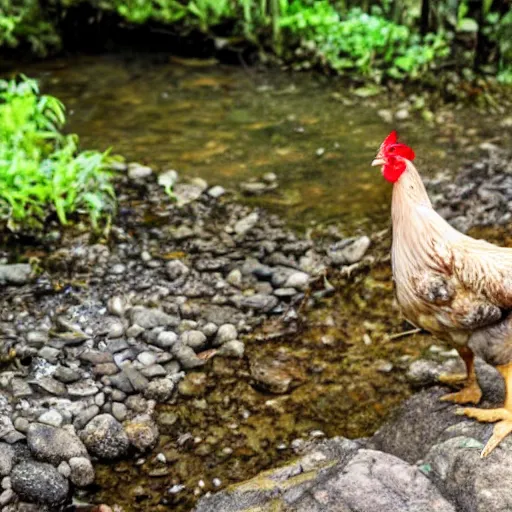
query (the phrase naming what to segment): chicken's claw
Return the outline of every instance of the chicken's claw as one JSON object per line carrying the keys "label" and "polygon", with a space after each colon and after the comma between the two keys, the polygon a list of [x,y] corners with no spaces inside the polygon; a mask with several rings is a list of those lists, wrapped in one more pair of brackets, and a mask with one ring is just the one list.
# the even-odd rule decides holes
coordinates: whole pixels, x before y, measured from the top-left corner
{"label": "chicken's claw", "polygon": [[488,456],[499,444],[502,440],[512,432],[512,411],[505,408],[490,409],[468,408],[463,408],[461,409],[457,409],[456,414],[469,417],[481,422],[499,422],[494,426],[493,434],[482,451],[480,456],[483,458]]}
{"label": "chicken's claw", "polygon": [[457,392],[445,395],[440,398],[441,401],[447,401],[459,404],[464,404],[468,403],[477,404],[480,402],[482,396],[482,392],[477,382],[473,381],[467,384],[464,388]]}
{"label": "chicken's claw", "polygon": [[444,373],[440,375],[439,375],[437,380],[442,384],[451,385],[463,384],[467,381],[468,377],[468,375],[464,373],[465,374],[452,374]]}

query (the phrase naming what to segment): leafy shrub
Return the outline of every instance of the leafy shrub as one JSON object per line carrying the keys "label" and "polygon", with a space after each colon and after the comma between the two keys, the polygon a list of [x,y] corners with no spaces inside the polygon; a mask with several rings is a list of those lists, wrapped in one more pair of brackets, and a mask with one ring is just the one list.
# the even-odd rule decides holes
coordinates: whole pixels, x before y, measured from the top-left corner
{"label": "leafy shrub", "polygon": [[39,0],[0,0],[0,46],[16,47],[20,44],[29,44],[32,52],[39,55],[45,55],[49,47],[59,47],[60,40],[53,23],[44,16]]}
{"label": "leafy shrub", "polygon": [[342,19],[340,15],[327,0],[322,0],[306,6],[300,2],[293,2],[286,16],[281,20],[281,26],[301,40],[301,48],[295,55],[342,73],[354,72],[379,79],[383,72],[394,78],[410,77],[415,79],[438,59],[448,55],[448,47],[443,37],[439,35],[430,34],[422,40],[417,34],[412,34],[408,27],[396,24],[379,15],[367,14],[356,8],[350,10],[346,18]]}
{"label": "leafy shrub", "polygon": [[115,195],[111,181],[111,174],[107,169],[109,161],[108,154],[94,151],[78,152],[78,137],[74,135],[63,135],[60,131],[65,122],[64,107],[57,98],[40,95],[36,81],[24,78],[21,82],[11,81],[0,81],[0,170],[0,217],[12,229],[41,227],[50,212],[54,209],[61,224],[66,224],[70,215],[77,213],[87,213],[93,226],[97,228],[100,220],[113,212],[115,207]]}

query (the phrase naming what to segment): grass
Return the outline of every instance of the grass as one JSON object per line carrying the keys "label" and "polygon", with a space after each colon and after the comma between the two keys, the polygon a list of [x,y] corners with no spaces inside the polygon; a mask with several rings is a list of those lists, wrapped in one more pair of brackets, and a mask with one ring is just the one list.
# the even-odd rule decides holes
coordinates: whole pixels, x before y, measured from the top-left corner
{"label": "grass", "polygon": [[101,222],[108,219],[115,210],[116,203],[109,163],[109,152],[78,151],[78,137],[74,135],[64,135],[61,130],[65,122],[64,106],[58,99],[40,94],[36,81],[24,78],[20,81],[0,81],[0,172],[0,218],[11,230],[41,228],[52,213],[56,215],[61,224],[66,225],[72,215],[81,214],[86,215],[94,229],[98,229]]}

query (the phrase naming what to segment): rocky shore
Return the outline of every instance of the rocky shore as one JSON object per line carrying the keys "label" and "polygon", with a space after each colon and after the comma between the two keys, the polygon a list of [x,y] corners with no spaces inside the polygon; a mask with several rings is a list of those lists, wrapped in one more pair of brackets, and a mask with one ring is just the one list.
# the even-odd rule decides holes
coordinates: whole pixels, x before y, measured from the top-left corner
{"label": "rocky shore", "polygon": [[[345,241],[329,248],[316,245],[286,229],[278,217],[225,200],[226,190],[199,180],[174,184],[178,175],[173,171],[155,176],[150,168],[134,164],[122,170],[120,211],[107,243],[90,243],[88,235],[69,236],[61,241],[55,231],[46,237],[46,254],[28,264],[7,263],[14,256],[5,251],[0,273],[2,287],[0,329],[5,360],[16,353],[15,363],[5,364],[0,377],[0,471],[3,478],[0,505],[4,511],[20,510],[18,502],[36,503],[40,510],[57,510],[68,502],[75,488],[88,487],[95,479],[94,461],[111,461],[144,453],[156,444],[160,432],[154,420],[155,405],[169,401],[188,370],[200,368],[212,357],[243,358],[244,352],[243,337],[270,316],[281,316],[286,324],[292,327],[311,280],[323,275],[327,266],[357,263],[370,246],[367,237]],[[174,201],[163,190],[170,184],[174,185]]]}
{"label": "rocky shore", "polygon": [[[155,446],[160,436],[154,413],[159,405],[174,400],[178,392],[187,395],[186,386],[202,385],[191,379],[183,380],[188,371],[200,368],[213,358],[243,358],[245,337],[268,318],[277,318],[292,331],[300,320],[300,306],[313,297],[322,297],[334,291],[325,276],[326,269],[337,269],[348,276],[371,251],[369,237],[314,242],[287,229],[279,218],[264,211],[234,203],[226,190],[198,179],[180,183],[174,170],[156,176],[149,167],[133,164],[120,170],[120,208],[108,241],[91,241],[88,235],[48,232],[42,250],[31,256],[31,263],[12,263],[16,255],[4,250],[0,273],[0,328],[4,366],[0,376],[0,505],[2,512],[63,510],[77,490],[94,483],[96,463],[140,456]],[[387,490],[381,506],[386,507],[396,499],[412,507],[403,510],[455,510],[439,482],[413,464],[425,454],[404,455],[405,445],[393,449],[377,436],[371,441],[332,440],[312,448],[307,460],[271,475],[268,487],[253,500],[252,484],[242,484],[234,495],[228,490],[199,504],[198,510],[243,510],[273,502],[287,490],[286,506],[306,507],[298,510],[328,510],[329,494],[322,486],[342,486],[347,493],[361,494],[361,488],[348,485],[354,474],[396,474],[403,488]],[[461,172],[469,173],[478,186],[460,197],[463,211],[448,210],[450,198],[445,199],[447,216],[463,217],[469,224],[491,224],[512,197],[510,163],[491,148],[490,157]],[[493,176],[492,189],[509,200],[489,199],[487,176]],[[346,510],[375,510],[363,507],[345,496]],[[418,416],[411,423],[427,428],[430,416]],[[276,383],[265,374],[258,377],[263,385],[272,386]],[[432,190],[443,185],[441,177],[428,183]],[[435,371],[430,368],[421,374],[424,384]],[[176,200],[171,200],[164,190],[172,185]],[[318,497],[308,490],[318,483]],[[415,364],[432,365],[442,364],[435,361]],[[380,479],[383,491],[389,484]],[[483,214],[477,206],[485,203]],[[468,508],[464,510],[502,510]]]}

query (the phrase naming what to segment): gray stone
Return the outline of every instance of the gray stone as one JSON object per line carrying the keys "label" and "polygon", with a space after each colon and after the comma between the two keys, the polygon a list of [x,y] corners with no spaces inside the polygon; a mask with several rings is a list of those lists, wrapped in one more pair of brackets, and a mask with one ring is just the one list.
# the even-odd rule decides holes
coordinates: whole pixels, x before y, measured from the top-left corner
{"label": "gray stone", "polygon": [[147,179],[149,177],[153,174],[153,170],[149,167],[137,164],[130,164],[128,171],[128,176],[131,180],[135,180],[135,181]]}
{"label": "gray stone", "polygon": [[107,305],[107,311],[113,315],[120,317],[123,317],[126,310],[127,305],[126,301],[123,297],[119,296],[113,296],[108,300]]}
{"label": "gray stone", "polygon": [[229,341],[236,340],[238,336],[237,328],[232,324],[222,324],[218,329],[215,339],[213,343],[214,346],[220,346]]}
{"label": "gray stone", "polygon": [[63,417],[59,412],[54,409],[50,409],[50,410],[42,414],[38,418],[38,422],[52,426],[58,428],[62,426],[63,421]]}
{"label": "gray stone", "polygon": [[189,369],[205,365],[205,361],[199,358],[191,347],[178,343],[172,347],[172,353],[176,358],[184,369]]}
{"label": "gray stone", "polygon": [[163,349],[167,349],[173,346],[178,340],[178,335],[171,331],[164,331],[159,333],[155,341],[151,342],[155,345]]}
{"label": "gray stone", "polygon": [[305,290],[308,285],[310,276],[306,273],[302,272],[295,272],[289,276],[284,285],[285,288],[294,288],[300,290]]}
{"label": "gray stone", "polygon": [[174,186],[178,179],[178,174],[176,170],[170,169],[158,174],[158,179],[157,181],[159,185],[163,187],[167,190],[171,190],[173,186]]}
{"label": "gray stone", "polygon": [[41,347],[48,343],[49,337],[47,331],[41,331],[33,330],[35,331],[30,331],[26,333],[25,338],[28,345],[35,347]]}
{"label": "gray stone", "polygon": [[143,368],[140,370],[141,374],[145,376],[146,378],[151,379],[157,377],[161,377],[166,375],[167,373],[165,369],[162,365],[158,364],[156,364]]}
{"label": "gray stone", "polygon": [[154,352],[144,351],[146,352],[141,352],[137,357],[138,361],[145,366],[149,366],[155,363],[157,358],[156,354],[152,353]]}
{"label": "gray stone", "polygon": [[70,397],[81,398],[92,396],[96,395],[99,391],[98,387],[92,379],[87,379],[89,380],[84,380],[74,383],[67,385],[67,392]]}
{"label": "gray stone", "polygon": [[238,288],[241,288],[243,283],[242,272],[238,269],[233,269],[226,277],[226,282],[230,283],[229,284]]}
{"label": "gray stone", "polygon": [[112,405],[112,414],[118,422],[123,422],[126,418],[127,414],[127,410],[126,406],[122,403],[117,402],[113,402]]}
{"label": "gray stone", "polygon": [[132,324],[137,324],[145,329],[149,329],[160,326],[169,326],[174,327],[179,325],[179,317],[169,315],[160,309],[138,307],[136,308],[132,308],[131,313],[131,320]]}
{"label": "gray stone", "polygon": [[81,374],[80,370],[70,368],[63,366],[58,366],[53,376],[60,381],[64,383],[69,384],[77,381],[81,379]]}
{"label": "gray stone", "polygon": [[172,395],[174,388],[174,382],[170,379],[163,378],[159,379],[156,379],[150,382],[145,392],[145,398],[156,400],[158,402],[164,402],[168,400]]}
{"label": "gray stone", "polygon": [[173,281],[179,278],[188,274],[190,270],[184,263],[179,260],[171,260],[166,263],[166,271],[168,276],[171,281]]}
{"label": "gray stone", "polygon": [[15,452],[14,448],[10,445],[6,443],[0,442],[0,476],[3,477],[9,475],[13,466],[15,458]]}
{"label": "gray stone", "polygon": [[56,428],[51,426],[38,423],[34,423],[30,425],[27,434],[27,443],[30,450],[34,457],[41,461],[56,464],[77,456],[83,456],[87,454],[85,447],[77,436],[62,428]]}
{"label": "gray stone", "polygon": [[113,460],[125,455],[129,447],[129,440],[123,427],[114,417],[108,414],[101,414],[89,422],[81,433],[80,437],[90,453],[100,459],[107,460]]}
{"label": "gray stone", "polygon": [[60,382],[50,377],[41,377],[41,378],[28,381],[32,386],[36,386],[49,393],[58,396],[62,396],[66,395],[67,391],[66,386]]}
{"label": "gray stone", "polygon": [[26,461],[19,464],[14,467],[11,473],[12,490],[23,500],[34,503],[56,507],[64,503],[68,496],[69,486],[67,479],[60,475],[56,468],[49,464],[31,461]]}
{"label": "gray stone", "polygon": [[203,192],[203,188],[199,186],[191,184],[180,184],[175,185],[173,192],[178,208],[195,201],[201,196]]}
{"label": "gray stone", "polygon": [[100,413],[100,409],[97,405],[93,405],[88,407],[83,410],[77,415],[73,424],[76,430],[80,430],[84,428],[92,419]]}
{"label": "gray stone", "polygon": [[243,236],[248,232],[255,227],[259,220],[259,216],[258,212],[252,212],[252,213],[236,222],[234,226],[234,230],[237,235]]}
{"label": "gray stone", "polygon": [[218,198],[225,194],[226,192],[226,190],[221,186],[217,185],[209,189],[207,193],[210,196],[213,198]]}
{"label": "gray stone", "polygon": [[359,262],[363,258],[370,246],[371,240],[366,236],[362,236],[362,237],[343,240],[331,246],[328,251],[328,255],[335,265],[346,265]]}
{"label": "gray stone", "polygon": [[107,363],[113,362],[113,357],[110,353],[97,350],[88,349],[83,352],[78,356],[81,361],[87,362],[94,365],[98,364]]}
{"label": "gray stone", "polygon": [[279,302],[277,298],[273,296],[269,295],[260,294],[256,294],[248,297],[244,297],[241,301],[241,305],[243,308],[252,309],[257,310],[255,311],[269,312],[277,306]]}
{"label": "gray stone", "polygon": [[244,355],[245,347],[244,343],[238,340],[232,340],[223,344],[218,351],[217,354],[221,356],[231,357],[238,358],[242,358]]}
{"label": "gray stone", "polygon": [[185,345],[190,347],[196,351],[204,347],[206,343],[206,337],[201,331],[195,330],[189,330],[180,335],[180,342]]}
{"label": "gray stone", "polygon": [[58,465],[57,469],[60,474],[66,478],[70,478],[69,477],[71,473],[71,469],[68,463],[69,462],[63,461]]}
{"label": "gray stone", "polygon": [[133,365],[126,365],[123,369],[123,373],[125,374],[129,381],[135,391],[144,391],[147,387],[149,383],[148,379],[141,374]]}
{"label": "gray stone", "polygon": [[[130,338],[136,338],[146,330],[138,324],[132,324],[126,331],[126,335]],[[124,349],[119,349],[122,350]]]}
{"label": "gray stone", "polygon": [[82,457],[74,457],[69,460],[70,472],[70,479],[72,483],[78,487],[85,487],[90,485],[94,482],[95,476],[94,469],[91,462],[88,458]]}
{"label": "gray stone", "polygon": [[0,264],[0,285],[22,285],[27,283],[30,279],[32,270],[30,264]]}
{"label": "gray stone", "polygon": [[156,424],[149,415],[143,414],[144,415],[139,415],[129,421],[125,422],[125,430],[131,444],[140,452],[144,452],[154,447],[158,441],[159,433],[158,428]]}
{"label": "gray stone", "polygon": [[13,378],[11,381],[11,387],[12,393],[15,398],[22,398],[27,397],[32,395],[33,393],[31,386],[24,380],[17,378]]}
{"label": "gray stone", "polygon": [[267,512],[274,510],[288,510],[298,512],[456,512],[455,507],[448,502],[420,470],[391,455],[372,450],[362,449],[355,443],[341,438],[334,438],[311,448],[298,459],[282,467],[264,472],[255,478],[200,500],[194,512],[248,512],[252,510]]}

